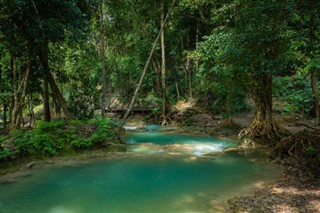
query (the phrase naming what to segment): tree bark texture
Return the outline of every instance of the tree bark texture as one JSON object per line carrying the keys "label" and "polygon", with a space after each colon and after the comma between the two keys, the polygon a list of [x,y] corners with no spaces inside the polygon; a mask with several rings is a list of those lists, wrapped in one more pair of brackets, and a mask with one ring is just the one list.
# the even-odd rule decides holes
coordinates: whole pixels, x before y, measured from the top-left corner
{"label": "tree bark texture", "polygon": [[243,129],[239,134],[240,141],[244,143],[250,143],[269,144],[275,143],[281,140],[282,136],[281,135],[281,130],[279,126],[274,122],[272,114],[272,74],[261,74],[256,80],[256,84],[254,85],[253,92],[253,97],[255,104],[255,114],[253,120],[251,124],[248,128]]}
{"label": "tree bark texture", "polygon": [[44,76],[43,87],[43,109],[44,117],[44,121],[50,122],[51,121],[50,106],[50,102],[49,98],[50,100],[49,93],[49,86],[48,82]]}

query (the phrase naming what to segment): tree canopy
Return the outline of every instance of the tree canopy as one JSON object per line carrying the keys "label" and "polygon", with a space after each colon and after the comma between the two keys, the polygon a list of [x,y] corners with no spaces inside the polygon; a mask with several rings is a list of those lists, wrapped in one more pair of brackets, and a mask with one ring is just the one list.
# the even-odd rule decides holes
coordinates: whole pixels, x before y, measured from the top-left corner
{"label": "tree canopy", "polygon": [[[319,118],[319,75],[320,61],[319,46],[320,36],[319,11],[320,4],[317,0],[302,1],[298,0],[282,1],[251,1],[247,0],[201,1],[180,0],[144,1],[73,0],[69,1],[55,0],[46,1],[2,0],[0,4],[1,23],[0,67],[2,124],[11,129],[20,128],[23,124],[23,118],[33,114],[34,108],[41,106],[45,121],[57,117],[88,119],[94,116],[94,110],[129,105],[155,39],[160,31],[165,15],[169,16],[146,71],[136,104],[153,110],[160,121],[165,125],[171,118],[173,105],[179,101],[195,98],[202,107],[212,114],[222,114],[230,123],[235,113],[255,108],[255,115],[252,124],[240,133],[244,140],[258,140],[263,143],[276,142],[285,134],[273,119],[273,112],[302,114],[311,118]],[[275,108],[274,101],[284,103],[281,107]],[[251,97],[254,102],[253,107],[248,104]]]}

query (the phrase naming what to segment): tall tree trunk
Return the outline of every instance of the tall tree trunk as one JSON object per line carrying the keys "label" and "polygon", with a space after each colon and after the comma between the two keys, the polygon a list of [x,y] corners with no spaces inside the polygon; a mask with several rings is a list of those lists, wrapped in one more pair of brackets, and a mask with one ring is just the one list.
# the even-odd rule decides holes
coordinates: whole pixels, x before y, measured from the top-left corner
{"label": "tall tree trunk", "polygon": [[[3,96],[3,116],[4,128],[6,128],[7,122],[7,97],[5,96]],[[2,67],[0,63],[0,85],[2,85],[4,85],[4,83],[2,79]],[[4,94],[5,90],[4,86],[2,86],[2,87],[0,86],[1,87],[1,93]]]}
{"label": "tall tree trunk", "polygon": [[162,81],[161,76],[162,78],[161,73],[161,66],[158,59],[156,58],[152,60],[151,60],[154,70],[157,76],[156,83],[154,87],[156,94],[160,97],[162,97]]}
{"label": "tall tree trunk", "polygon": [[16,57],[14,53],[11,53],[11,66],[12,76],[12,80],[13,96],[11,117],[10,121],[11,125],[11,129],[15,129],[16,117],[16,113],[18,101],[18,84],[16,62]]}
{"label": "tall tree trunk", "polygon": [[12,113],[11,127],[12,131],[14,129],[18,129],[21,127],[21,123],[23,119],[22,116],[22,112],[24,105],[24,100],[26,95],[27,85],[29,79],[30,71],[31,67],[32,55],[33,54],[29,53],[29,57],[21,82],[20,86],[18,82],[17,75],[16,58],[14,54],[11,54],[12,62],[13,81],[14,95],[14,105]]}
{"label": "tall tree trunk", "polygon": [[14,103],[14,95],[12,94],[10,98],[10,104],[9,111],[10,109],[9,114],[9,125],[11,125],[13,119],[13,115]]}
{"label": "tall tree trunk", "polygon": [[43,109],[44,117],[44,121],[50,122],[51,120],[50,108],[49,93],[49,86],[48,82],[45,77],[43,83]]}
{"label": "tall tree trunk", "polygon": [[4,112],[3,116],[4,128],[8,127],[7,126],[7,111],[8,107],[7,109],[7,104],[8,103],[4,102],[3,109],[3,114]]}
{"label": "tall tree trunk", "polygon": [[185,68],[187,73],[188,79],[189,92],[188,94],[190,99],[194,98],[193,97],[192,86],[192,76],[190,64],[190,58],[187,58],[186,64]]}
{"label": "tall tree trunk", "polygon": [[175,80],[175,84],[177,95],[177,99],[179,102],[180,98],[180,93],[178,83],[177,75],[177,71],[175,69],[174,76]]}
{"label": "tall tree trunk", "polygon": [[[139,92],[145,75],[148,67],[150,63],[154,52],[156,48],[156,44],[158,43],[160,36],[163,30],[167,20],[169,16],[169,10],[168,12],[161,27],[160,31],[157,36],[154,42],[145,65],[139,80],[138,84],[136,88],[133,96],[130,103],[129,107],[126,112],[122,120],[120,127],[122,127],[125,123],[135,102]],[[175,2],[175,0],[173,0],[172,4],[172,8],[174,6]]]}
{"label": "tall tree trunk", "polygon": [[233,108],[232,102],[233,96],[233,92],[231,87],[231,91],[228,92],[226,100],[226,123],[228,124],[232,124],[233,122],[232,118]]}
{"label": "tall tree trunk", "polygon": [[256,83],[253,89],[253,97],[255,104],[255,114],[252,122],[250,127],[244,129],[240,132],[239,136],[241,141],[245,143],[253,143],[267,144],[279,142],[281,138],[281,130],[279,126],[274,122],[272,114],[272,74],[263,74],[256,79]]}
{"label": "tall tree trunk", "polygon": [[30,127],[34,127],[35,125],[35,114],[33,108],[33,98],[32,93],[30,93],[28,98],[29,100],[28,99],[29,105],[29,119],[30,117],[29,125]]}
{"label": "tall tree trunk", "polygon": [[[61,116],[61,108],[57,100],[53,97],[53,106],[55,114],[55,118],[59,118],[60,120]],[[59,90],[62,91],[62,90],[63,89]]]}
{"label": "tall tree trunk", "polygon": [[43,49],[42,47],[38,53],[38,54],[40,61],[41,64],[43,68],[45,77],[49,84],[52,91],[53,95],[59,103],[67,119],[69,119],[73,118],[72,112],[71,114],[68,109],[67,103],[64,98],[57,85],[50,71],[50,68],[48,62],[48,52],[47,54],[48,47],[44,47]]}
{"label": "tall tree trunk", "polygon": [[[319,125],[320,123],[319,104],[319,94],[317,85],[316,74],[316,70],[314,69],[313,68],[310,72],[310,76],[311,84],[313,95],[313,103],[315,114],[317,119],[319,119]],[[312,14],[311,18],[310,19],[310,31],[309,29],[310,45],[309,52],[315,52],[315,41],[317,40],[316,33],[316,28],[317,18],[315,14]],[[315,1],[310,1],[311,5],[313,6],[315,5]]]}
{"label": "tall tree trunk", "polygon": [[161,67],[161,83],[162,103],[162,125],[166,125],[167,124],[167,120],[168,106],[168,101],[166,89],[166,60],[165,49],[164,24],[165,13],[164,4],[164,0],[161,0],[161,29],[163,29],[161,32],[161,39],[160,37],[161,43],[161,56],[162,60]]}
{"label": "tall tree trunk", "polygon": [[311,84],[313,95],[313,102],[315,114],[317,119],[319,119],[319,125],[320,123],[319,103],[319,93],[317,85],[316,74],[316,70],[313,69],[311,72],[310,78],[311,80]]}
{"label": "tall tree trunk", "polygon": [[100,0],[100,14],[101,40],[101,48],[100,46],[101,52],[101,57],[102,75],[102,80],[101,78],[102,84],[101,105],[101,114],[104,118],[106,115],[106,110],[105,112],[107,105],[107,89],[106,74],[105,55],[105,45],[104,40],[105,35],[104,30],[105,32],[104,25],[103,6],[103,0]]}

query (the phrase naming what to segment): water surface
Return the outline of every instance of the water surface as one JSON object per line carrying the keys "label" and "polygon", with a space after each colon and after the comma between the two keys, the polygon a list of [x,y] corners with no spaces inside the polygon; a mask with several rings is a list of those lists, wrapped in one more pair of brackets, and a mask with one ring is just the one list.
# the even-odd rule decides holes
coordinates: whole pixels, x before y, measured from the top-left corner
{"label": "water surface", "polygon": [[177,145],[176,150],[187,144],[190,148],[191,152],[179,152],[175,155],[171,155],[172,152],[156,152],[152,154],[144,154],[120,159],[98,160],[75,166],[65,166],[35,169],[31,171],[31,175],[19,178],[14,183],[6,184],[2,183],[0,190],[0,213],[7,213],[128,213],[197,213],[216,212],[219,207],[215,201],[219,201],[248,190],[253,184],[275,178],[277,174],[273,166],[264,162],[264,157],[255,153],[242,153],[236,152],[222,153],[210,156],[194,153],[194,147],[201,144],[214,147],[215,143],[220,144],[215,152],[221,150],[226,146],[232,145],[233,142],[207,137],[151,133],[133,134],[127,137],[128,142],[143,146],[145,142],[153,143],[158,149],[166,149],[162,146]]}

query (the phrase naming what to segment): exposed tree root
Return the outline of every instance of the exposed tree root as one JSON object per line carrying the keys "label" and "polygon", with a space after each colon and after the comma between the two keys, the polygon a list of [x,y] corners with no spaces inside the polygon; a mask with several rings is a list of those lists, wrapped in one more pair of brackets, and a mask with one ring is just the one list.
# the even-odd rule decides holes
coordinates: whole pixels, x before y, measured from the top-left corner
{"label": "exposed tree root", "polygon": [[256,144],[267,145],[271,145],[275,144],[281,140],[284,137],[289,135],[289,132],[275,123],[273,121],[272,123],[258,122],[256,121],[251,124],[251,126],[240,131],[239,136],[240,144],[247,146],[252,146]]}
{"label": "exposed tree root", "polygon": [[313,173],[320,174],[320,132],[312,130],[306,130],[306,129],[302,131],[290,136],[283,138],[280,142],[276,144],[271,154],[272,159],[279,158],[281,159],[290,157],[296,159],[300,162],[305,164]]}

